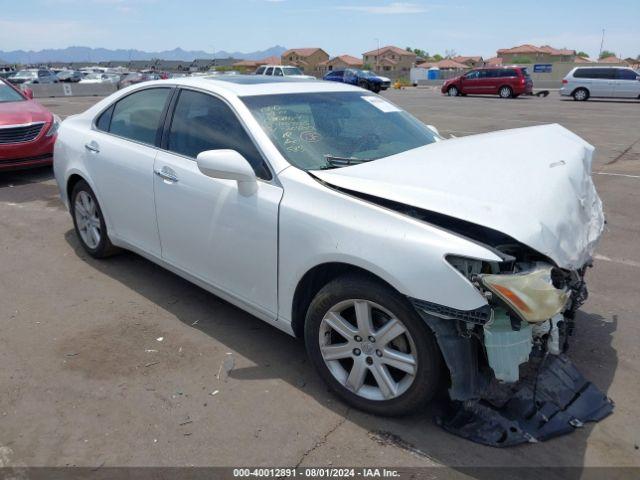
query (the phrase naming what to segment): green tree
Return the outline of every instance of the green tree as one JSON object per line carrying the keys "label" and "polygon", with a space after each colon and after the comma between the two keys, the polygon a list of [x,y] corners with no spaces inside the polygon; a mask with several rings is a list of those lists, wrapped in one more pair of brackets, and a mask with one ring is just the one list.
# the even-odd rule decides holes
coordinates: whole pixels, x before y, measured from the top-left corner
{"label": "green tree", "polygon": [[589,56],[586,52],[582,51],[578,51],[577,54],[577,56],[585,58],[588,58]]}
{"label": "green tree", "polygon": [[406,51],[413,53],[420,57],[424,58],[428,58],[429,54],[425,50],[417,48],[407,47],[406,46]]}
{"label": "green tree", "polygon": [[436,61],[436,62],[439,61],[443,60],[444,57],[443,56],[439,54],[436,54],[431,57],[431,60]]}
{"label": "green tree", "polygon": [[608,58],[606,57],[616,56],[616,54],[614,52],[606,50],[603,50],[600,55],[599,58],[599,59]]}

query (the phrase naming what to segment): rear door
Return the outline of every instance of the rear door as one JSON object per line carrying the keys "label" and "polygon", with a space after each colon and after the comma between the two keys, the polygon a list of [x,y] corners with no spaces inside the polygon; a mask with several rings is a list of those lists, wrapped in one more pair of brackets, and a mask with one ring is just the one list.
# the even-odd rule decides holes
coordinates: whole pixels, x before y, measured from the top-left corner
{"label": "rear door", "polygon": [[612,97],[614,92],[615,74],[615,69],[611,68],[590,68],[585,70],[585,77],[589,82],[588,88],[592,97]]}
{"label": "rear door", "polygon": [[640,98],[640,75],[631,69],[623,68],[616,68],[616,78],[614,84],[614,89],[613,96],[619,98]]}
{"label": "rear door", "polygon": [[85,163],[95,186],[98,198],[110,221],[114,234],[134,246],[159,257],[161,252],[156,220],[153,189],[153,167],[157,152],[156,143],[159,138],[159,131],[172,89],[164,87],[142,89],[124,97],[99,116],[93,130],[87,135],[85,143]]}
{"label": "rear door", "polygon": [[479,71],[479,77],[477,81],[477,86],[476,93],[481,94],[496,94],[498,91],[498,84],[500,75],[499,70],[491,69],[484,69]]}

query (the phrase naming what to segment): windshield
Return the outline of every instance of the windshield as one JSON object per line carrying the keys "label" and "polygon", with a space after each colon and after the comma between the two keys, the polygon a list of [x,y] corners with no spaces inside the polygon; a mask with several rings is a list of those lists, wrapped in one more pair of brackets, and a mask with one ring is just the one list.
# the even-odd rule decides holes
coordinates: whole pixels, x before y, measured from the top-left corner
{"label": "windshield", "polygon": [[257,96],[241,98],[284,157],[292,164],[304,170],[327,169],[383,158],[435,142],[435,134],[415,118],[382,98],[359,92],[309,93]]}
{"label": "windshield", "polygon": [[303,73],[299,68],[295,67],[283,67],[284,75],[303,75]]}
{"label": "windshield", "polygon": [[85,79],[97,80],[99,80],[103,79],[103,74],[97,73],[91,73],[87,75],[86,74]]}
{"label": "windshield", "polygon": [[15,90],[11,87],[5,84],[4,82],[0,81],[0,103],[12,102],[21,101],[25,99]]}

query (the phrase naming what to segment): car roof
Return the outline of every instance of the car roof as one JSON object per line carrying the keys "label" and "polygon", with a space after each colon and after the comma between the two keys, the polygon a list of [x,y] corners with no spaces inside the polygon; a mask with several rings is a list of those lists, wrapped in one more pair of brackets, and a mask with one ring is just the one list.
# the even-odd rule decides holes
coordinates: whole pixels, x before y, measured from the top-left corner
{"label": "car roof", "polygon": [[356,91],[363,92],[360,88],[340,83],[317,80],[308,80],[296,78],[262,76],[258,75],[222,75],[224,76],[194,77],[178,78],[153,82],[145,82],[145,84],[167,85],[190,86],[214,92],[222,90],[236,96],[250,96],[276,94]]}

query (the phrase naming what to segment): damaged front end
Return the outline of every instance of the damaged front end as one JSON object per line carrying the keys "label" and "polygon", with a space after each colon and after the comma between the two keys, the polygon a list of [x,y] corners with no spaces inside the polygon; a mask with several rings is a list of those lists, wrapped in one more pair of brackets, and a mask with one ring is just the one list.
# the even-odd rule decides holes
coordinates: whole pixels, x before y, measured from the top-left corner
{"label": "damaged front end", "polygon": [[451,402],[446,413],[437,422],[447,431],[479,443],[494,446],[507,446],[544,440],[567,433],[587,422],[598,421],[613,412],[613,402],[584,378],[564,353],[568,347],[568,338],[573,333],[575,312],[588,297],[584,278],[587,266],[571,271],[561,269],[539,259],[517,255],[521,258],[506,256],[507,261],[495,263],[460,257],[450,256],[446,260],[473,284],[487,300],[488,305],[473,311],[458,311],[418,300],[412,300],[416,309],[435,334],[450,373],[451,383],[449,391]]}

